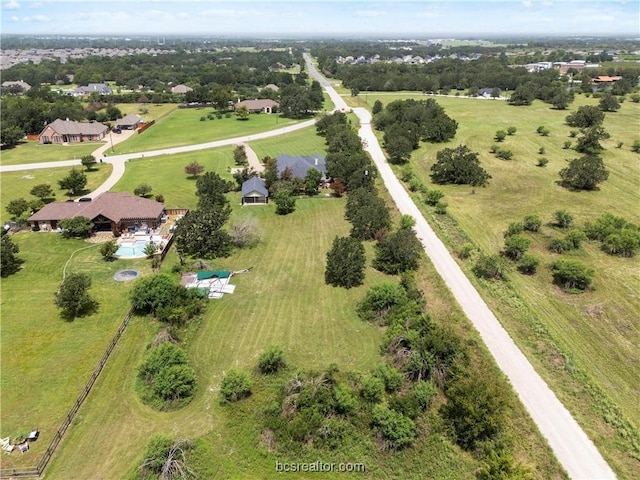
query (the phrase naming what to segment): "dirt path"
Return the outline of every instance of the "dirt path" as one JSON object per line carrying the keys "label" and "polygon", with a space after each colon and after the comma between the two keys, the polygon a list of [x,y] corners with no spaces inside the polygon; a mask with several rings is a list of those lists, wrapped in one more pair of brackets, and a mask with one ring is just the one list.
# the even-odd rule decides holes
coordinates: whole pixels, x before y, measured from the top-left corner
{"label": "dirt path", "polygon": [[[505,373],[522,402],[564,468],[573,479],[616,479],[615,475],[590,439],[532,366],[494,315],[444,245],[433,231],[390,167],[370,125],[371,113],[363,108],[355,108],[354,112],[359,117],[361,124],[359,134],[378,169],[385,185],[401,213],[413,216],[416,221],[415,230],[422,243],[426,253],[467,316],[479,333],[500,369]],[[308,70],[327,90],[338,110],[350,109],[344,101],[324,78],[320,76],[305,53]]]}

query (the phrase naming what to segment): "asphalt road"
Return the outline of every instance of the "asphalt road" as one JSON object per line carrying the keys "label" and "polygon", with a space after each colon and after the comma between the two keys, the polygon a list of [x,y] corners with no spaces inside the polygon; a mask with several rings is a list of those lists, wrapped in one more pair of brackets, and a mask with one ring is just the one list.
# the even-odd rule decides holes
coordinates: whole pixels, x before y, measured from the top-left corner
{"label": "asphalt road", "polygon": [[[359,135],[375,163],[388,191],[402,214],[411,215],[416,221],[415,231],[432,263],[467,316],[479,333],[500,369],[505,373],[520,399],[570,477],[577,480],[593,480],[616,479],[615,475],[590,439],[532,366],[497,319],[443,244],[433,231],[388,164],[370,124],[372,114],[364,108],[354,108],[354,112],[360,119]],[[351,110],[327,80],[318,73],[306,54],[307,70],[320,82],[334,102],[338,111]]]}

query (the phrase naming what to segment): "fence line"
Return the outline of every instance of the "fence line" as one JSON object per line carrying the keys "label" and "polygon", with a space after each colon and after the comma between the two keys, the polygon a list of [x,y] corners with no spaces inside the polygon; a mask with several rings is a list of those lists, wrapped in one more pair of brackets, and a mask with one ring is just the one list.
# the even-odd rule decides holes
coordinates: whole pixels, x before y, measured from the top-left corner
{"label": "fence line", "polygon": [[86,385],[67,414],[50,443],[46,451],[38,463],[35,467],[23,467],[0,469],[0,478],[35,477],[41,476],[63,437],[66,431],[74,419],[79,409],[88,395],[103,369],[111,353],[115,347],[128,324],[132,314],[132,308],[126,315],[93,372]]}

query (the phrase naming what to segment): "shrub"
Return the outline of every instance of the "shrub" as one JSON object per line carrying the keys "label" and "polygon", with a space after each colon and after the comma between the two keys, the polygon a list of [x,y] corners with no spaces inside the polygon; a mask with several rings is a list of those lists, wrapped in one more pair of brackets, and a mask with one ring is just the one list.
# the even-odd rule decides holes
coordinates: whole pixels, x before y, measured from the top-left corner
{"label": "shrub", "polygon": [[570,140],[566,140],[568,141],[565,141],[563,145],[563,149],[567,149],[571,148],[572,142]]}
{"label": "shrub", "polygon": [[356,412],[358,408],[358,401],[356,397],[349,386],[343,383],[339,383],[334,387],[335,403],[335,408],[338,413],[348,415]]}
{"label": "shrub", "polygon": [[503,130],[499,130],[497,131],[496,132],[494,138],[495,141],[500,142],[504,141],[507,135],[507,132]]}
{"label": "shrub", "polygon": [[516,133],[517,129],[515,126],[509,126],[507,130],[507,134],[510,135],[514,135]]}
{"label": "shrub", "polygon": [[435,206],[444,196],[444,192],[441,191],[443,190],[429,190],[424,197],[424,200],[427,205]]}
{"label": "shrub", "polygon": [[496,156],[501,159],[504,160],[511,160],[513,157],[513,152],[510,150],[502,149],[498,149],[500,150],[496,152]]}
{"label": "shrub", "polygon": [[589,268],[581,262],[576,260],[557,260],[552,267],[552,274],[554,283],[567,291],[583,291],[590,286],[594,275],[594,270]]}
{"label": "shrub", "polygon": [[416,177],[412,177],[409,181],[409,190],[412,192],[416,192],[425,190],[425,188],[421,181]]}
{"label": "shrub", "polygon": [[402,286],[394,282],[383,282],[374,285],[368,290],[366,296],[359,304],[357,308],[357,312],[361,319],[370,321],[376,319],[384,318],[392,307],[404,303],[407,299],[406,292]]}
{"label": "shrub", "polygon": [[366,400],[373,403],[377,403],[381,401],[383,397],[385,388],[384,381],[376,377],[371,376],[367,376],[362,379],[360,391],[360,395]]}
{"label": "shrub", "polygon": [[519,234],[508,236],[505,240],[505,245],[504,252],[507,257],[513,260],[519,260],[523,255],[529,246],[530,242],[527,238]]}
{"label": "shrub", "polygon": [[335,286],[340,286],[348,289],[362,284],[364,280],[365,274],[366,260],[365,249],[361,241],[352,237],[335,237],[331,250],[327,253],[327,257],[325,273],[325,283]]}
{"label": "shrub", "polygon": [[560,254],[572,249],[572,246],[564,239],[553,239],[549,244],[547,248],[551,252]]}
{"label": "shrub", "polygon": [[487,255],[483,254],[477,261],[472,270],[476,276],[487,279],[504,279],[506,272],[506,266],[501,258],[496,255]]}
{"label": "shrub", "polygon": [[538,159],[537,166],[541,167],[545,167],[549,162],[549,160],[545,157],[543,157]]}
{"label": "shrub", "polygon": [[571,229],[565,237],[565,241],[570,245],[572,249],[580,249],[582,241],[587,240],[586,234],[582,230],[576,229]]}
{"label": "shrub", "polygon": [[569,134],[570,139],[571,138],[575,138],[578,135],[579,131],[577,130],[571,130]]}
{"label": "shrub", "polygon": [[532,232],[536,232],[540,229],[542,222],[540,218],[536,215],[528,215],[524,217],[523,226],[524,230]]}
{"label": "shrub", "polygon": [[117,241],[113,239],[104,243],[100,247],[100,252],[103,258],[108,261],[113,260],[114,256],[118,249]]}
{"label": "shrub", "polygon": [[389,274],[396,274],[417,269],[423,250],[422,246],[413,229],[403,228],[382,238],[376,246],[376,255],[372,263],[373,267],[382,272]]}
{"label": "shrub", "polygon": [[441,215],[445,215],[447,212],[448,202],[438,201],[435,206],[434,211],[437,214]]}
{"label": "shrub", "polygon": [[458,251],[458,254],[459,258],[464,259],[468,259],[472,254],[475,249],[475,246],[471,243],[466,243],[461,246],[459,253]]}
{"label": "shrub", "polygon": [[170,342],[164,342],[148,351],[138,371],[138,376],[144,383],[153,397],[163,402],[161,410],[168,406],[166,402],[183,402],[191,398],[195,390],[196,384],[195,373],[189,365],[187,356],[184,350]]}
{"label": "shrub", "polygon": [[432,383],[421,380],[414,384],[413,388],[414,394],[419,405],[421,409],[426,410],[431,404],[437,393],[436,389]]}
{"label": "shrub", "polygon": [[252,394],[252,383],[250,377],[246,372],[231,368],[223,378],[220,387],[220,395],[222,400],[228,402],[234,402],[247,397]]}
{"label": "shrub", "polygon": [[508,226],[507,230],[503,234],[505,238],[510,236],[519,234],[523,232],[524,228],[523,223],[519,222],[511,222]]}
{"label": "shrub", "polygon": [[193,369],[187,365],[175,365],[161,369],[155,376],[152,383],[152,390],[158,397],[164,400],[177,400],[191,396],[195,388],[196,381]]}
{"label": "shrub", "polygon": [[544,148],[546,147],[540,147],[538,151],[538,154],[542,155],[545,154],[546,149]]}
{"label": "shrub", "polygon": [[286,215],[295,211],[295,206],[296,200],[290,192],[286,190],[281,190],[276,193],[274,200],[276,204],[276,214],[281,215]]}
{"label": "shrub", "polygon": [[415,440],[416,434],[416,427],[414,422],[409,418],[383,405],[375,405],[372,411],[373,422],[380,430],[389,447],[396,449],[400,449],[409,446]]}
{"label": "shrub", "polygon": [[274,373],[285,366],[283,349],[278,346],[270,346],[260,355],[259,359],[258,368],[261,373],[266,374]]}
{"label": "shrub", "polygon": [[388,392],[394,392],[399,390],[402,385],[404,377],[400,372],[393,367],[387,364],[382,364],[375,368],[373,373],[374,377],[381,379],[384,383],[385,389]]}
{"label": "shrub", "polygon": [[556,210],[553,215],[555,220],[555,225],[563,229],[567,229],[572,225],[574,218],[570,213],[565,210]]}
{"label": "shrub", "polygon": [[524,274],[531,275],[535,274],[540,263],[540,259],[532,254],[525,253],[520,260],[517,268],[520,272]]}

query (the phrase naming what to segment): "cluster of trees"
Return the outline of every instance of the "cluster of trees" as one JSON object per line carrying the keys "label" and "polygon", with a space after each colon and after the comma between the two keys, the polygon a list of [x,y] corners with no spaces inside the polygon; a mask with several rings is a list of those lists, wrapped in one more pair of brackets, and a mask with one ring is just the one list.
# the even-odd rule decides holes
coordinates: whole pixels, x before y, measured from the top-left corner
{"label": "cluster of trees", "polygon": [[640,247],[640,227],[627,221],[623,218],[609,213],[605,213],[593,222],[586,223],[583,230],[587,238],[600,242],[602,250],[612,255],[627,257],[631,257],[635,255]]}
{"label": "cluster of trees", "polygon": [[[178,84],[186,84],[193,87],[206,86],[210,92],[238,92],[242,97],[253,98],[258,93],[257,86],[263,86],[271,83],[281,86],[293,83],[295,76],[285,71],[274,70],[271,67],[279,63],[287,67],[292,67],[303,62],[301,52],[295,49],[292,56],[288,51],[278,50],[262,50],[258,52],[238,51],[227,51],[223,53],[179,51],[155,56],[148,54],[128,56],[93,56],[77,59],[69,59],[64,63],[55,60],[44,62],[38,65],[28,64],[19,64],[3,71],[3,80],[23,80],[33,86],[43,83],[53,85],[59,82],[65,84],[69,83],[68,74],[74,75],[74,82],[81,85],[114,80],[118,87],[124,90],[136,90],[141,86],[169,100],[171,87]],[[212,101],[211,97],[198,97],[197,101]],[[224,102],[234,99],[229,93]]]}
{"label": "cluster of trees", "polygon": [[438,143],[445,142],[454,137],[458,126],[456,121],[447,116],[443,108],[432,99],[418,101],[410,99],[393,101],[384,108],[379,100],[375,103],[372,111],[374,115],[373,120],[376,129],[384,131],[384,145],[391,163],[400,164],[406,163],[410,158],[411,152],[419,147],[420,141]]}
{"label": "cluster of trees", "polygon": [[175,238],[176,248],[183,265],[187,256],[209,259],[229,256],[233,247],[233,240],[230,234],[222,229],[231,215],[231,208],[226,195],[233,187],[232,183],[221,178],[217,173],[208,172],[198,178],[196,182],[196,194],[199,198],[197,208],[190,211],[176,223]]}
{"label": "cluster of trees", "polygon": [[592,106],[580,106],[577,111],[567,116],[565,120],[566,124],[580,129],[581,134],[577,139],[575,150],[583,156],[572,159],[567,167],[560,171],[561,182],[566,187],[578,190],[595,190],[598,184],[608,179],[609,172],[600,155],[604,149],[600,142],[610,137],[602,126],[605,116],[603,108]]}
{"label": "cluster of trees", "polygon": [[294,118],[303,118],[314,112],[322,109],[324,102],[324,97],[322,89],[318,81],[314,80],[309,85],[305,84],[293,84],[287,85],[280,90],[279,110],[285,117]]}
{"label": "cluster of trees", "polygon": [[138,370],[139,390],[143,401],[160,410],[166,410],[183,406],[192,398],[196,388],[196,375],[190,364],[185,350],[169,341],[165,341],[148,350]]}

